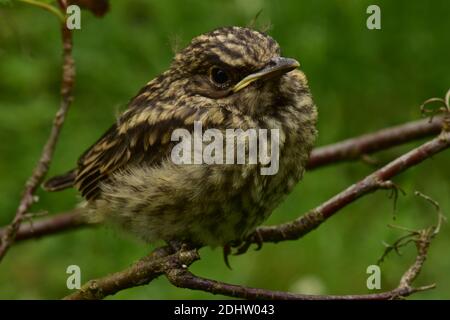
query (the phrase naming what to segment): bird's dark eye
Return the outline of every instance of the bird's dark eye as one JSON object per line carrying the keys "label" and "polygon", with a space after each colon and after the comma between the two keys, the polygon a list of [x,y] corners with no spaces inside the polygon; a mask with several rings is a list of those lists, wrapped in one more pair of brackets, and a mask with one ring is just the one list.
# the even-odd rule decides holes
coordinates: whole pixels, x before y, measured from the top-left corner
{"label": "bird's dark eye", "polygon": [[215,84],[221,87],[224,87],[228,85],[230,81],[230,78],[227,72],[224,70],[218,67],[212,67],[210,70],[210,77],[214,84]]}

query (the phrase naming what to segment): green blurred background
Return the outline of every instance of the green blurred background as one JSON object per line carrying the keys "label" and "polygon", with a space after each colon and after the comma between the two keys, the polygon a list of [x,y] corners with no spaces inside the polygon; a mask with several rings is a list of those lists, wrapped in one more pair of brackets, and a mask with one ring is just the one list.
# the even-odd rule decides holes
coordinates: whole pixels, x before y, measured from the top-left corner
{"label": "green blurred background", "polygon": [[[135,1],[112,1],[110,12],[101,20],[83,11],[80,31],[75,31],[74,55],[77,68],[75,100],[63,130],[49,174],[56,174],[72,167],[78,156],[108,128],[115,116],[142,85],[168,67],[175,47],[184,46],[194,36],[220,26],[231,25],[247,25],[261,9],[258,26],[272,25],[269,33],[280,43],[284,55],[297,58],[308,77],[320,113],[318,146],[381,128],[420,118],[419,105],[428,97],[443,96],[450,85],[449,58],[450,4],[447,0],[429,2],[417,1],[265,1],[261,0],[241,1]],[[383,250],[382,241],[392,242],[403,233],[386,227],[389,222],[417,229],[435,223],[436,215],[432,206],[412,194],[418,189],[440,202],[444,212],[450,212],[450,152],[446,151],[394,179],[408,194],[399,198],[394,222],[393,203],[383,191],[368,196],[346,208],[318,229],[299,241],[265,245],[259,253],[251,250],[245,255],[231,258],[232,270],[228,270],[223,263],[221,250],[201,249],[202,259],[191,268],[194,273],[227,282],[271,289],[308,293],[337,294],[366,293],[367,266],[376,263]],[[12,219],[24,183],[40,154],[41,148],[48,135],[52,118],[58,106],[61,59],[60,35],[56,19],[45,11],[14,1],[0,8],[0,224],[5,225]],[[21,243],[14,246],[0,265],[0,298],[56,299],[70,293],[66,286],[66,267],[74,263],[82,268],[82,282],[125,268],[153,248],[105,227],[75,231]],[[291,220],[368,174],[374,169],[363,163],[347,163],[308,172],[304,180],[276,211],[267,223],[272,224]],[[446,224],[433,244],[427,262],[417,284],[437,283],[437,290],[416,294],[414,298],[450,298],[450,230]],[[206,293],[174,288],[162,277],[149,285],[123,291],[113,297],[123,299],[219,298]],[[402,256],[392,255],[382,266],[382,290],[395,287],[402,273],[412,261],[415,251],[412,246],[404,249]],[[39,191],[40,202],[32,208],[34,212],[47,210],[52,214],[71,209],[80,200],[74,190],[51,194]],[[370,3],[381,6],[382,30],[366,29],[366,8]],[[417,142],[375,155],[383,163],[421,143]]]}

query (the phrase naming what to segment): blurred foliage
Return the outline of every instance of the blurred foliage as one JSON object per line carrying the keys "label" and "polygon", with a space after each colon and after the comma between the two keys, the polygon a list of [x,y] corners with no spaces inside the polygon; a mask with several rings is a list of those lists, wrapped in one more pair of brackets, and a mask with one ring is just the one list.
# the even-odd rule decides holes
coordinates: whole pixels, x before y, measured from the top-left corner
{"label": "blurred foliage", "polygon": [[[284,55],[298,58],[308,77],[320,114],[318,145],[322,145],[388,126],[420,118],[419,105],[428,97],[444,95],[450,84],[449,59],[450,3],[445,0],[429,2],[417,1],[375,1],[381,8],[382,30],[366,29],[366,7],[374,1],[305,0],[297,1],[210,1],[192,0],[180,1],[112,1],[110,11],[101,20],[86,11],[82,16],[82,29],[75,32],[74,55],[77,67],[75,101],[62,133],[50,174],[55,174],[71,168],[80,154],[106,129],[140,87],[168,67],[175,48],[185,45],[196,35],[224,25],[246,25],[262,10],[256,24],[262,28],[270,24],[269,33],[280,43]],[[351,205],[311,234],[299,241],[265,245],[262,251],[231,258],[232,272],[225,267],[220,249],[201,249],[202,260],[191,267],[194,273],[223,281],[273,289],[332,294],[366,293],[366,266],[376,263],[383,250],[382,241],[392,242],[400,233],[385,226],[393,221],[393,205],[386,192],[380,191]],[[13,1],[0,7],[0,222],[3,226],[13,218],[23,184],[39,156],[41,148],[49,132],[52,118],[58,105],[61,58],[60,34],[56,19],[45,11]],[[15,245],[0,266],[0,298],[59,298],[67,294],[65,269],[72,263],[82,268],[82,282],[123,268],[150,251],[151,247],[103,227],[72,232]],[[450,212],[450,155],[447,151],[394,179],[408,194],[399,198],[395,224],[418,228],[434,223],[436,216],[431,206],[412,194],[418,189],[440,202],[444,212]],[[349,163],[321,169],[306,174],[304,180],[276,211],[267,223],[271,224],[291,220],[371,172],[372,168],[362,163]],[[413,296],[417,298],[450,298],[450,229],[445,225],[433,244],[428,260],[418,282],[422,284],[437,282],[437,289]],[[162,277],[150,285],[123,291],[112,298],[162,299],[167,298],[216,298],[210,294],[174,288]],[[382,290],[394,287],[414,256],[414,247],[409,247],[401,257],[393,255],[382,265]],[[72,208],[80,200],[74,190],[53,194],[39,192],[40,202],[33,208],[36,212],[47,210],[52,214]],[[385,162],[421,143],[417,142],[375,155],[380,161]]]}

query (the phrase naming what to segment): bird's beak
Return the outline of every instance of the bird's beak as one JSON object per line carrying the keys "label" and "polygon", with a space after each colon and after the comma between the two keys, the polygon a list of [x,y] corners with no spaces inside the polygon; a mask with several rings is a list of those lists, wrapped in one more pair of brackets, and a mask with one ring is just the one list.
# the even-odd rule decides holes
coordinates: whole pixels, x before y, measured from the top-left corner
{"label": "bird's beak", "polygon": [[282,75],[283,74],[293,70],[300,66],[299,62],[296,60],[291,58],[277,57],[270,62],[267,66],[260,70],[247,76],[237,83],[232,89],[233,92],[237,92],[246,87],[250,84],[257,80],[263,79],[267,79]]}

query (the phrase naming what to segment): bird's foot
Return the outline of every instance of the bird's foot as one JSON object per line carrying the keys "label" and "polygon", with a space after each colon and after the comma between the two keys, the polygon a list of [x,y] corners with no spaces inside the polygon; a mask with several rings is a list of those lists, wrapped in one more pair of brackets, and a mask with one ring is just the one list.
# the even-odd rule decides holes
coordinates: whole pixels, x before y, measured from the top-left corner
{"label": "bird's foot", "polygon": [[[257,246],[255,249],[256,252],[262,248],[263,240],[261,235],[258,230],[256,230],[243,240],[236,241],[232,241],[226,244],[223,249],[224,260],[226,265],[229,269],[232,269],[229,263],[229,255],[241,255],[247,252],[252,244],[256,244]],[[234,251],[233,253],[233,249],[237,249]]]}
{"label": "bird's foot", "polygon": [[232,254],[235,255],[240,255],[246,253],[252,244],[256,244],[256,246],[255,251],[259,251],[262,248],[263,242],[262,236],[258,230],[255,230],[255,231],[248,236],[247,236],[245,240],[242,241],[236,246],[233,247],[238,249]]}

